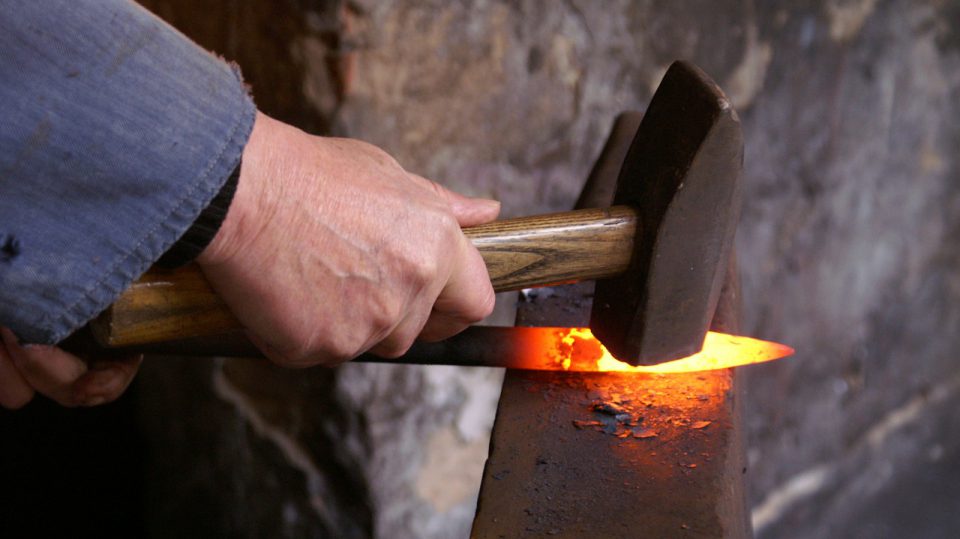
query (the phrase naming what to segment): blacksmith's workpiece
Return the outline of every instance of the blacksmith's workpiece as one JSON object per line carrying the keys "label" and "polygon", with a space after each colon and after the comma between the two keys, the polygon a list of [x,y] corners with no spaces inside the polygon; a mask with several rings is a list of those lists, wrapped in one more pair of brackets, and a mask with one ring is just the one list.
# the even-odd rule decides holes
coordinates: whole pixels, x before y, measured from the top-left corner
{"label": "blacksmith's workpiece", "polygon": [[[739,120],[727,97],[707,75],[689,63],[677,62],[670,67],[650,103],[621,166],[612,207],[506,220],[464,229],[485,260],[495,291],[503,291],[597,279],[590,326],[594,333],[617,358],[632,364],[653,364],[690,355],[699,351],[716,307],[739,214],[739,181],[742,164],[742,138]],[[223,355],[253,355],[256,351],[245,340],[240,325],[194,265],[174,271],[149,271],[90,326],[100,346],[133,351]],[[481,350],[502,340],[503,330],[470,327],[459,339]],[[418,343],[407,355],[391,362],[422,363],[415,355],[429,353],[431,344]],[[475,365],[490,365],[481,357],[476,357]],[[450,355],[449,344],[440,344],[445,355]],[[483,336],[495,332],[495,340]]]}

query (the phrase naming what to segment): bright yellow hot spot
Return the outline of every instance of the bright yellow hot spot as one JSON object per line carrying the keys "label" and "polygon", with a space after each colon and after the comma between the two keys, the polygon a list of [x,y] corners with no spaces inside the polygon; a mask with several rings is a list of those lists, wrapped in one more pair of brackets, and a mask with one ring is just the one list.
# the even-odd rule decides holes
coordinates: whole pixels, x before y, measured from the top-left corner
{"label": "bright yellow hot spot", "polygon": [[589,328],[571,328],[568,334],[562,338],[562,342],[571,351],[570,356],[580,355],[581,357],[564,357],[562,365],[564,370],[569,370],[573,359],[584,370],[594,370],[593,366],[584,365],[586,357],[582,351],[587,351],[590,360],[596,359],[595,370],[649,373],[679,373],[721,369],[769,361],[792,355],[795,351],[789,346],[742,336],[738,336],[715,332],[708,332],[701,351],[688,357],[651,366],[634,367],[613,357],[593,335]]}

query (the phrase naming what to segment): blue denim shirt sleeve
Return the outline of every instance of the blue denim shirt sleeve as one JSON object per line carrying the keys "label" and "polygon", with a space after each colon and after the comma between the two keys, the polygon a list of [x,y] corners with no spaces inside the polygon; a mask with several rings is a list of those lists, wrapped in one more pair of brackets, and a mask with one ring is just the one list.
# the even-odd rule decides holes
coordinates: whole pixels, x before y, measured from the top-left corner
{"label": "blue denim shirt sleeve", "polygon": [[9,327],[26,343],[56,343],[97,315],[186,231],[236,167],[255,118],[255,108],[236,70],[199,47],[138,5],[126,0],[5,0],[0,6],[0,324]]}

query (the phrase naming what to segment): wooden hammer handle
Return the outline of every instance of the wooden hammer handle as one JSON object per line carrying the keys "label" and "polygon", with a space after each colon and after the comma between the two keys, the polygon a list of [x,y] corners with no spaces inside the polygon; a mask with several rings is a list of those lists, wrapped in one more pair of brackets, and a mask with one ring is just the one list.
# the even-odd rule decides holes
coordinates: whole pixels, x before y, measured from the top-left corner
{"label": "wooden hammer handle", "polygon": [[[498,221],[489,224],[463,229],[464,233],[479,250],[487,266],[494,289],[499,292],[585,280],[600,279],[622,274],[628,268],[638,225],[635,209],[623,205],[601,209],[591,209]],[[197,266],[191,265],[172,271],[152,269],[131,286],[114,304],[90,325],[99,344],[108,347],[132,346],[220,334],[242,329],[241,325],[212,289]]]}

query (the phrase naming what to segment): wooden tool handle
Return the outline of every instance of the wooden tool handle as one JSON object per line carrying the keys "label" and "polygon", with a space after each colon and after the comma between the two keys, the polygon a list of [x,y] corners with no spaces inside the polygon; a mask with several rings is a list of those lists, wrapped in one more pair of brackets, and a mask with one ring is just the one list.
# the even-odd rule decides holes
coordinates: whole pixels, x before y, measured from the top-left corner
{"label": "wooden tool handle", "polygon": [[[629,265],[638,224],[635,210],[624,205],[608,208],[583,210],[499,221],[463,230],[465,234],[479,250],[487,266],[494,289],[498,292],[610,277],[623,273]],[[108,347],[130,346],[227,333],[242,327],[211,287],[197,266],[192,265],[173,271],[152,269],[131,286],[119,299],[90,326],[100,345]]]}
{"label": "wooden tool handle", "polygon": [[478,249],[486,264],[495,291],[499,292],[585,280],[600,279],[622,274],[629,265],[637,222],[636,211],[625,205],[609,208],[583,210],[498,221],[485,225],[464,229],[464,233]]}

